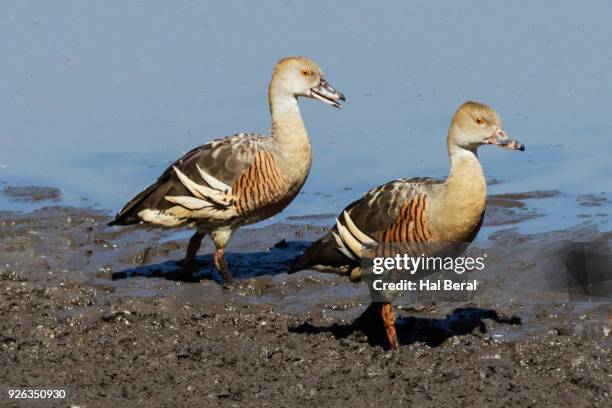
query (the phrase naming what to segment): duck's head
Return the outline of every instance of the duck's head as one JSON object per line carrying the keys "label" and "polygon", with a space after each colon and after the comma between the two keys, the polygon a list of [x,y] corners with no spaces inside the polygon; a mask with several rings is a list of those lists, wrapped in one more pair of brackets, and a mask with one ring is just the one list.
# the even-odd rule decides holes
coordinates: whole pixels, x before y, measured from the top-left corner
{"label": "duck's head", "polygon": [[492,108],[487,105],[476,102],[466,102],[459,107],[453,118],[449,133],[449,147],[456,146],[464,149],[475,151],[479,146],[487,144],[497,145],[510,150],[516,150],[525,151],[524,145],[509,136],[502,128],[500,118],[497,112]]}
{"label": "duck's head", "polygon": [[339,101],[345,101],[344,95],[332,87],[324,78],[322,70],[315,62],[303,57],[289,57],[281,60],[276,64],[270,85],[270,92],[275,94],[290,95],[296,98],[300,96],[318,99],[337,108],[341,108],[342,106]]}

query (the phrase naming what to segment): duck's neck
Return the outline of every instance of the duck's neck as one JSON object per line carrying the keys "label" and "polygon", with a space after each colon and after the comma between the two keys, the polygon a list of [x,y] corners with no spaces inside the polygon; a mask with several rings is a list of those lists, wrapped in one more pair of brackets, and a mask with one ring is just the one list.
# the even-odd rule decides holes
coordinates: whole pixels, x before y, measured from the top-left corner
{"label": "duck's neck", "polygon": [[477,198],[480,202],[486,198],[486,184],[483,170],[475,150],[470,150],[454,146],[449,148],[450,170],[446,183],[447,190],[450,195],[466,198],[470,197]]}
{"label": "duck's neck", "polygon": [[272,119],[271,136],[277,149],[277,155],[278,165],[282,167],[286,174],[296,180],[301,179],[305,179],[309,171],[312,159],[312,154],[307,132],[299,110],[297,98],[293,95],[277,91],[272,84],[269,90],[269,100]]}
{"label": "duck's neck", "polygon": [[487,189],[484,174],[475,149],[471,150],[449,143],[450,172],[444,186],[441,203],[441,219],[444,219],[444,239],[451,240],[467,240],[473,233],[477,232],[486,204]]}

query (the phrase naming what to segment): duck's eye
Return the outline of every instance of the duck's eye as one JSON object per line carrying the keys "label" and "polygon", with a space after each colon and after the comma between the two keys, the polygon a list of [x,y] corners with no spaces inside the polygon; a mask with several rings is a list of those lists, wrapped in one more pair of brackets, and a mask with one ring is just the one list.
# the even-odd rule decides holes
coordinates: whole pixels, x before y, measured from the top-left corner
{"label": "duck's eye", "polygon": [[304,77],[306,77],[311,75],[311,71],[310,71],[307,69],[303,69],[302,68],[301,73]]}
{"label": "duck's eye", "polygon": [[481,117],[476,118],[475,120],[478,125],[482,125],[484,123],[484,119]]}

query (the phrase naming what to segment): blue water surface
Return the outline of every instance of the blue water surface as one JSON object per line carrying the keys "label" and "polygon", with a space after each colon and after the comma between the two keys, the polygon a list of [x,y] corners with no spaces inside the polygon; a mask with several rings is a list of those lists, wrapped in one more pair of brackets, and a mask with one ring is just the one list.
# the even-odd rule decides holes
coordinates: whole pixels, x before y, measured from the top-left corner
{"label": "blue water surface", "polygon": [[[507,131],[528,146],[525,154],[487,147],[480,154],[487,176],[504,182],[491,186],[490,193],[559,190],[568,197],[529,203],[548,216],[532,221],[533,230],[550,230],[584,222],[585,207],[575,199],[581,194],[611,193],[612,79],[612,1],[551,1],[535,2],[439,1],[395,2],[339,1],[223,1],[119,1],[4,1],[0,21],[0,180],[12,185],[58,186],[63,192],[62,204],[94,207],[113,212],[159,175],[168,164],[193,147],[217,137],[241,131],[267,132],[270,122],[265,90],[276,60],[287,55],[306,55],[321,64],[329,81],[348,96],[344,109],[339,111],[317,101],[303,100],[299,103],[314,147],[314,165],[302,193],[275,221],[307,214],[335,213],[371,187],[399,177],[447,175],[446,130],[454,111],[465,100],[483,101],[498,109]],[[0,201],[2,209],[23,210],[32,207],[3,197]],[[608,214],[608,205],[590,212]],[[596,221],[607,225],[607,216]]]}

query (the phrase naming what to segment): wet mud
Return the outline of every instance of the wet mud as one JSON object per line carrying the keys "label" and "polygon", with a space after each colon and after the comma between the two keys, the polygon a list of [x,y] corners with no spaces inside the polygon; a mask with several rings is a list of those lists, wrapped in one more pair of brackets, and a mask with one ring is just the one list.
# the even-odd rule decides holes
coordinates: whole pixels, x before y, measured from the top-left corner
{"label": "wet mud", "polygon": [[[108,214],[88,209],[49,207],[29,213],[0,212],[0,364],[1,406],[77,406],[81,407],[136,406],[383,406],[399,404],[407,406],[609,406],[612,374],[611,344],[612,307],[608,301],[574,301],[565,289],[552,287],[539,261],[551,251],[551,241],[610,241],[611,234],[591,224],[540,234],[523,235],[515,226],[538,214],[523,202],[558,192],[491,196],[485,226],[506,226],[474,244],[474,251],[486,251],[489,258],[485,289],[469,299],[452,302],[419,302],[405,294],[395,300],[400,350],[388,350],[382,328],[368,314],[368,289],[341,276],[305,271],[287,276],[287,264],[312,241],[327,231],[324,226],[279,224],[237,231],[226,255],[238,283],[232,290],[224,289],[212,265],[212,244],[207,240],[200,251],[198,272],[190,282],[173,279],[183,257],[189,231],[107,227]],[[7,388],[66,389],[65,400],[21,401],[5,399]],[[325,218],[326,214],[305,220]]]}
{"label": "wet mud", "polygon": [[14,201],[24,202],[53,201],[59,201],[61,197],[61,193],[59,189],[52,187],[24,186],[5,186],[1,191],[2,194]]}

